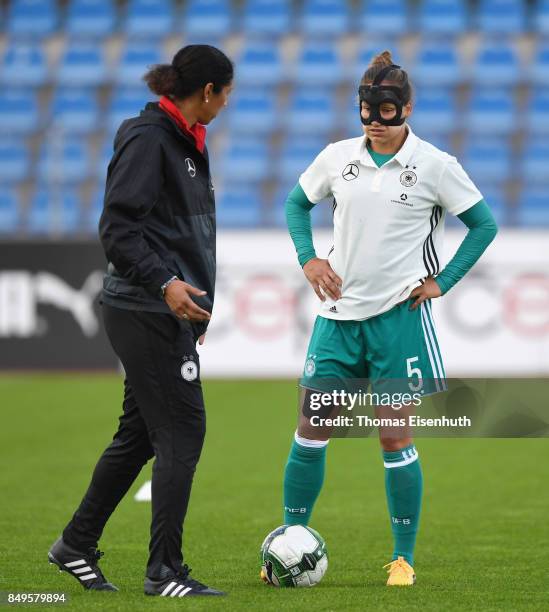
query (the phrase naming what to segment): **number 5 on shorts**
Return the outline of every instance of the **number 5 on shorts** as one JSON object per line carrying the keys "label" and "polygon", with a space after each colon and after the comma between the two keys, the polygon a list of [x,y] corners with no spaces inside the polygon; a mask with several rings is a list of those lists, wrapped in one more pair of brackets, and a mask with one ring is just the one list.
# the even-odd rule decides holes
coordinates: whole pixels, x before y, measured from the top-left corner
{"label": "number 5 on shorts", "polygon": [[419,360],[419,356],[414,356],[416,357],[411,357],[406,360],[407,370],[407,375],[409,379],[412,379],[414,375],[418,377],[417,384],[412,381],[408,383],[409,387],[412,392],[417,392],[421,390],[423,386],[422,374],[419,367],[413,367],[414,363]]}

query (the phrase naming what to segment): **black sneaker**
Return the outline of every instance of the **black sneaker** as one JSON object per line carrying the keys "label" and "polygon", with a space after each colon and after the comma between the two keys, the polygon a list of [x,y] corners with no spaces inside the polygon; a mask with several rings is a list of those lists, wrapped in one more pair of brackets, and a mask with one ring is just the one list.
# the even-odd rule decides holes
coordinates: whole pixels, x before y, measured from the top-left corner
{"label": "black sneaker", "polygon": [[144,591],[146,595],[169,597],[202,596],[223,596],[227,593],[212,588],[190,577],[191,569],[185,564],[178,573],[159,580],[153,580],[147,577],[145,581]]}
{"label": "black sneaker", "polygon": [[75,577],[84,588],[88,590],[118,591],[118,588],[106,580],[97,563],[104,553],[93,548],[89,548],[87,553],[80,552],[66,544],[61,537],[52,545],[48,553],[49,562],[58,566],[59,571],[64,571]]}

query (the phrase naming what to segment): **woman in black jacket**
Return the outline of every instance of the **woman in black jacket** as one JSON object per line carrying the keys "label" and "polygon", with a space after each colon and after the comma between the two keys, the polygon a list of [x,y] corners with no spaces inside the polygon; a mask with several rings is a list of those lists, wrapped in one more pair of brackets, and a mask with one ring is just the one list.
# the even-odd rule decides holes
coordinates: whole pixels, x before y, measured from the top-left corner
{"label": "woman in black jacket", "polygon": [[145,582],[145,594],[175,597],[224,594],[191,578],[181,553],[182,527],[189,499],[194,471],[200,455],[205,432],[205,416],[196,343],[202,344],[213,304],[215,277],[215,204],[205,140],[205,128],[226,104],[232,87],[233,63],[218,49],[205,45],[192,45],[180,49],[170,65],[156,65],[143,77],[152,91],[161,97],[159,102],[147,104],[140,116],[123,121],[115,137],[113,156],[108,169],[103,212],[98,229],[108,262],[102,299],[105,326],[109,339],[125,370],[123,413],[114,439],[99,460],[83,500],[65,530],[49,551],[49,560],[74,576],[86,589],[117,590],[99,570],[97,545],[107,520],[146,463],[153,456],[151,540]]}

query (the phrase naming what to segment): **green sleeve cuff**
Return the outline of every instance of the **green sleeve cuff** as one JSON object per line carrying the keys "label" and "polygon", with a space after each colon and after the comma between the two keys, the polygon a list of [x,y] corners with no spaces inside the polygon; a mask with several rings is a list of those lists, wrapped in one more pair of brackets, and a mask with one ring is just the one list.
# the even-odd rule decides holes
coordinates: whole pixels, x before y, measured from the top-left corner
{"label": "green sleeve cuff", "polygon": [[441,273],[435,279],[443,295],[447,293],[475,264],[495,237],[498,230],[495,220],[486,202],[482,200],[462,213],[457,217],[470,229],[453,257]]}
{"label": "green sleeve cuff", "polygon": [[311,218],[310,211],[314,206],[308,199],[304,191],[298,182],[288,196],[285,205],[286,220],[289,232],[297,253],[299,262],[302,267],[310,260],[316,257],[312,236]]}

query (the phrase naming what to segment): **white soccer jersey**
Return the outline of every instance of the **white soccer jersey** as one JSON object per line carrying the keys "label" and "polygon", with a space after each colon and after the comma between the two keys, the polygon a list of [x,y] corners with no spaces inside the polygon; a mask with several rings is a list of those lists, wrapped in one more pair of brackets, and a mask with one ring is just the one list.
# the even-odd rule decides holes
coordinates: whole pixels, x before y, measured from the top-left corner
{"label": "white soccer jersey", "polygon": [[331,266],[343,281],[342,297],[335,302],[327,297],[320,307],[320,316],[340,320],[361,320],[381,314],[407,298],[424,277],[440,273],[444,220],[446,211],[458,216],[483,198],[456,158],[419,139],[407,125],[408,135],[402,147],[391,160],[378,168],[367,150],[365,136],[329,144],[298,179],[310,202],[316,203],[329,196],[334,197],[334,243],[328,257]]}

